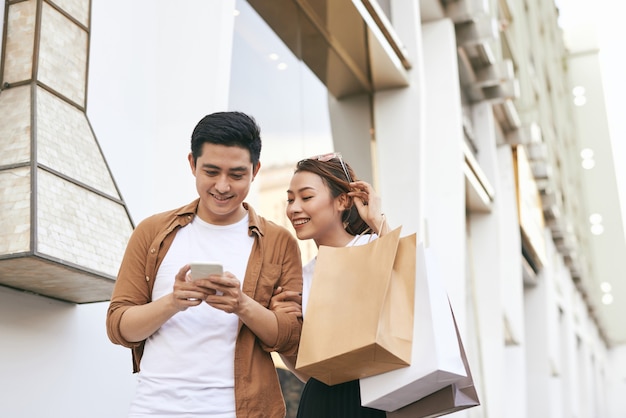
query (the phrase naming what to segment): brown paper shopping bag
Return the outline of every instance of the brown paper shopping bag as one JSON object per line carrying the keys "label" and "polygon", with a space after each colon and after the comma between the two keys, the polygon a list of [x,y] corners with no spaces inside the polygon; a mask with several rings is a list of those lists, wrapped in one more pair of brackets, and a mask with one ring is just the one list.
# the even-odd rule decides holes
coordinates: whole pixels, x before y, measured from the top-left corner
{"label": "brown paper shopping bag", "polygon": [[478,396],[468,363],[466,355],[456,322],[454,321],[458,342],[467,376],[461,378],[456,382],[437,391],[419,400],[393,412],[387,412],[387,418],[431,418],[438,417],[480,405]]}
{"label": "brown paper shopping bag", "polygon": [[389,233],[364,245],[340,248],[321,246],[318,253],[307,309],[305,313],[296,369],[330,385],[336,384],[408,366],[411,359],[413,324],[416,234],[400,239],[400,227]]}

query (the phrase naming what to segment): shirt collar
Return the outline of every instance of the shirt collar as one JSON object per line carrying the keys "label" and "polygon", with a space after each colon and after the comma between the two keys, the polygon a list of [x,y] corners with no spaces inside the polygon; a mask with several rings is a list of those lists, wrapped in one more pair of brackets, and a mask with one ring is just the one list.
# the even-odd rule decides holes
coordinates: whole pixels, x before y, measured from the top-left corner
{"label": "shirt collar", "polygon": [[[260,236],[264,236],[265,230],[265,223],[259,215],[257,215],[252,206],[245,202],[242,202],[243,206],[248,212],[249,222],[248,226],[250,235],[257,232]],[[194,216],[196,216],[200,199],[199,198],[176,211],[176,215],[181,226],[185,226],[191,222]]]}

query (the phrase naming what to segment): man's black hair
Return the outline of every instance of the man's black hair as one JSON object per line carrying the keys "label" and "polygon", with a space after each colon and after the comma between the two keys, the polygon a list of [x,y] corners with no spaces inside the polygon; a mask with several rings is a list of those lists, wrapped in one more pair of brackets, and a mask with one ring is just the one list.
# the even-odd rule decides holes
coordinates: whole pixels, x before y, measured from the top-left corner
{"label": "man's black hair", "polygon": [[228,146],[235,146],[249,150],[251,162],[255,166],[259,162],[262,143],[260,136],[260,128],[253,117],[241,112],[233,111],[227,112],[218,112],[207,115],[200,120],[194,129],[191,138],[191,151],[195,162],[201,154],[204,143],[209,143]]}

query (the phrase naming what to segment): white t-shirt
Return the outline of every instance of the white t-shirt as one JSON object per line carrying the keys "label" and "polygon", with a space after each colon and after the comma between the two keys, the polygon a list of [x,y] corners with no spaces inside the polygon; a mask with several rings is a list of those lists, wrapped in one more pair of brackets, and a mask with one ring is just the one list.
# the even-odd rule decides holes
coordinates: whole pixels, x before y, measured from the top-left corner
{"label": "white t-shirt", "polygon": [[[142,358],[135,397],[131,405],[129,417],[196,417],[235,418],[234,373],[234,356],[238,325],[238,316],[214,308],[204,303],[173,315],[160,329],[147,339]],[[231,272],[243,283],[244,276],[254,239],[248,235],[248,216],[235,224],[224,226],[208,224],[196,216],[192,222],[178,231],[157,273],[152,295],[153,301],[172,292],[176,274],[182,266],[193,261],[217,261],[222,263],[225,271]]]}
{"label": "white t-shirt", "polygon": [[[313,275],[317,258],[314,258],[306,264],[303,268],[303,283],[302,306],[302,312],[305,314],[311,287],[313,279]],[[379,237],[375,234],[356,235],[345,247],[364,245]]]}

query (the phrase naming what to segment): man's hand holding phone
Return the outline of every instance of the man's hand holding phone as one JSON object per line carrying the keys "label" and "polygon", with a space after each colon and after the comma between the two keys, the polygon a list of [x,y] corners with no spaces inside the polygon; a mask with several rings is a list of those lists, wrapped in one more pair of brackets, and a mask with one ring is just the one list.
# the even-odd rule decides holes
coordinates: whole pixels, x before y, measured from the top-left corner
{"label": "man's hand holding phone", "polygon": [[188,281],[194,283],[199,287],[204,289],[208,294],[204,301],[213,307],[228,313],[236,313],[245,307],[242,304],[246,298],[241,289],[241,283],[231,272],[224,272],[223,267],[220,263],[210,262],[192,262],[190,266]]}
{"label": "man's hand holding phone", "polygon": [[[193,282],[200,279],[206,279],[213,275],[223,275],[223,268],[222,264],[215,262],[191,262],[190,265],[190,269],[189,280]],[[218,290],[215,290],[218,296],[222,295],[222,292]]]}

